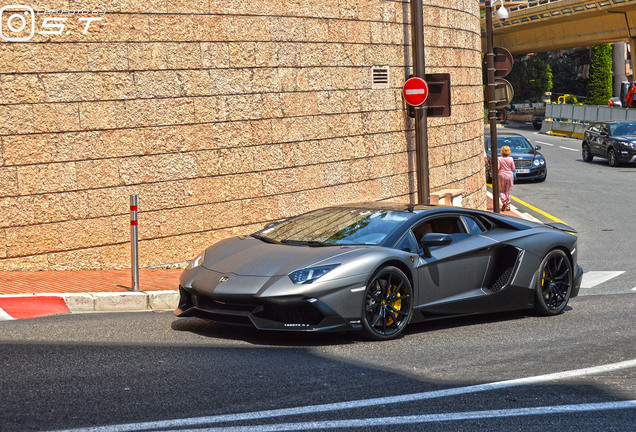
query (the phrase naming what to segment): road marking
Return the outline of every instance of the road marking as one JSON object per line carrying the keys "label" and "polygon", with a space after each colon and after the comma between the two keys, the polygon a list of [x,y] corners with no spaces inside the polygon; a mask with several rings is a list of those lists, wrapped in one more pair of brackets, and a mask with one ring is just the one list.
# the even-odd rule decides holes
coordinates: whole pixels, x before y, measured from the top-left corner
{"label": "road marking", "polygon": [[535,207],[530,204],[525,202],[514,196],[511,196],[511,199],[538,213],[556,222],[561,223],[566,223],[561,220]]}
{"label": "road marking", "polygon": [[9,320],[13,320],[14,318],[8,314],[1,308],[0,309],[0,321]]}
{"label": "road marking", "polygon": [[[150,429],[181,428],[188,426],[202,426],[215,423],[245,421],[260,419],[269,419],[277,417],[318,413],[404,403],[497,390],[520,386],[551,382],[627,369],[636,367],[636,358],[620,362],[555,373],[476,385],[409,394],[324,404],[303,406],[298,407],[211,416],[114,425],[62,430],[56,432],[136,432]],[[256,426],[251,426],[252,430]]]}
{"label": "road marking", "polygon": [[603,283],[626,272],[623,271],[589,271],[584,274],[582,279],[581,288],[592,288]]}
{"label": "road marking", "polygon": [[288,423],[250,426],[219,427],[196,429],[196,432],[250,432],[256,430],[263,432],[273,432],[306,430],[318,430],[352,428],[363,428],[402,424],[417,424],[448,421],[458,421],[482,419],[515,417],[537,415],[590,412],[612,410],[636,409],[636,400],[599,403],[522,408],[511,409],[448,413],[359,419]]}
{"label": "road marking", "polygon": [[559,146],[559,148],[560,148],[572,151],[578,152],[580,150],[576,149],[575,149],[563,146]]}
{"label": "road marking", "polygon": [[635,287],[630,290],[632,291],[636,291],[636,287]]}
{"label": "road marking", "polygon": [[550,143],[540,141],[536,141],[537,144],[545,145],[554,147],[553,146],[555,145]]}

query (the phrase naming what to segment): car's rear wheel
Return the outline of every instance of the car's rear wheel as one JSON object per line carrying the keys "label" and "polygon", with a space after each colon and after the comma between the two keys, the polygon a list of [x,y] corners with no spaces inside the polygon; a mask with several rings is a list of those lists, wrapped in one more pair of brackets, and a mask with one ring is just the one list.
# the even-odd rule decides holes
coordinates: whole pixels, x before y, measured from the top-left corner
{"label": "car's rear wheel", "polygon": [[609,164],[611,167],[615,167],[619,164],[615,150],[612,148],[611,147],[608,151],[608,156]]}
{"label": "car's rear wheel", "polygon": [[589,147],[587,143],[583,143],[582,148],[582,157],[585,162],[590,162],[593,160],[593,156],[590,151]]}
{"label": "car's rear wheel", "polygon": [[412,311],[412,300],[413,296],[411,284],[407,276],[399,268],[392,266],[386,266],[377,271],[371,279],[365,291],[364,302],[362,308],[362,324],[366,336],[375,340],[387,340],[395,338],[403,332],[411,317]]}
{"label": "car's rear wheel", "polygon": [[569,300],[573,284],[573,275],[572,266],[566,253],[559,249],[555,249],[548,253],[544,258],[540,264],[536,286],[535,311],[542,315],[556,315],[563,312]]}

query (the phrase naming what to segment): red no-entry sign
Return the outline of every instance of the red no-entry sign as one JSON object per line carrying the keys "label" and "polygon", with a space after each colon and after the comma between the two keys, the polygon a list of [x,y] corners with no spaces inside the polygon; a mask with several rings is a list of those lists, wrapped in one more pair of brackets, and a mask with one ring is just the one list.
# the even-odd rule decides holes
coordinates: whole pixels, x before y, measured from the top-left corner
{"label": "red no-entry sign", "polygon": [[404,85],[402,93],[403,97],[407,104],[414,106],[419,106],[423,104],[426,100],[428,95],[428,86],[425,80],[421,78],[417,77],[413,77],[408,79]]}

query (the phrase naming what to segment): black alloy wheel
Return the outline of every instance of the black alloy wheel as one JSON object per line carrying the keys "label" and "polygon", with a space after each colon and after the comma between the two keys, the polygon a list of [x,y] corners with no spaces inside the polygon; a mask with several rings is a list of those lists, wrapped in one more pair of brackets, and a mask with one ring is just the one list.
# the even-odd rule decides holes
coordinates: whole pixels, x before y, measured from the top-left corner
{"label": "black alloy wheel", "polygon": [[593,156],[590,151],[589,147],[585,142],[582,146],[582,159],[586,162],[590,162],[593,160]]}
{"label": "black alloy wheel", "polygon": [[618,166],[618,161],[615,150],[612,148],[611,147],[608,151],[609,166],[614,167]]}
{"label": "black alloy wheel", "polygon": [[573,275],[572,266],[566,253],[559,249],[555,249],[548,253],[541,262],[539,269],[536,287],[535,312],[546,316],[559,314],[563,312],[569,300],[573,284]]}
{"label": "black alloy wheel", "polygon": [[365,291],[362,313],[362,323],[366,336],[375,340],[387,340],[395,338],[403,332],[411,317],[412,311],[412,300],[413,296],[411,284],[406,275],[398,267],[388,266],[382,268],[374,274]]}

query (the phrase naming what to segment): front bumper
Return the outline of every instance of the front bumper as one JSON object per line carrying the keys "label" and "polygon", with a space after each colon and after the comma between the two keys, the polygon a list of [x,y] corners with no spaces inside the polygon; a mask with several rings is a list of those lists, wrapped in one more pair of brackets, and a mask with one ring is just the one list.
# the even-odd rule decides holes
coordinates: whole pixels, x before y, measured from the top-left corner
{"label": "front bumper", "polygon": [[[545,166],[534,168],[536,167],[525,168],[517,168],[517,180],[535,180],[544,179],[547,174],[547,167]],[[527,173],[523,173],[519,171],[525,169],[530,171]]]}
{"label": "front bumper", "polygon": [[344,319],[319,299],[300,296],[286,296],[262,298],[246,295],[233,296],[229,295],[218,296],[198,293],[192,288],[186,288],[180,285],[179,289],[180,297],[179,304],[174,314],[179,317],[197,317],[227,324],[249,326],[262,330],[293,331],[331,331],[358,330],[362,328],[359,320],[355,321],[349,321]]}
{"label": "front bumper", "polygon": [[622,163],[632,163],[636,162],[636,151],[631,149],[632,148],[622,148],[617,151],[617,160]]}

